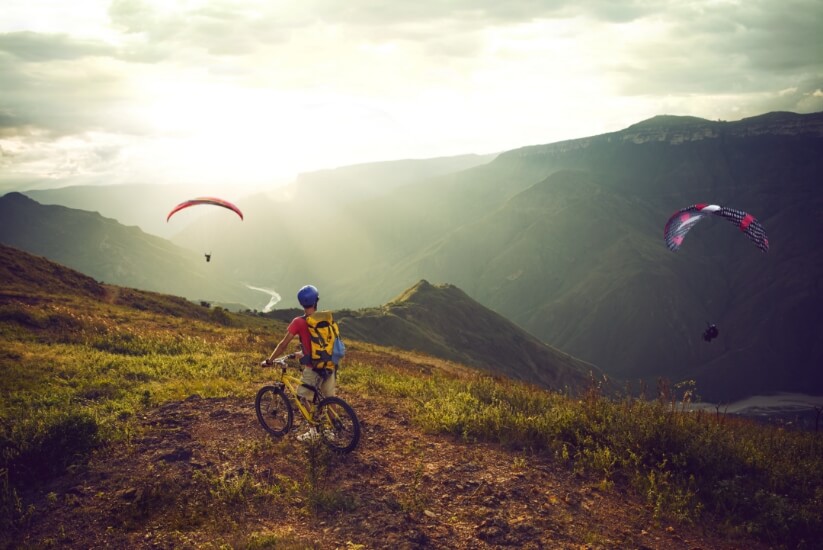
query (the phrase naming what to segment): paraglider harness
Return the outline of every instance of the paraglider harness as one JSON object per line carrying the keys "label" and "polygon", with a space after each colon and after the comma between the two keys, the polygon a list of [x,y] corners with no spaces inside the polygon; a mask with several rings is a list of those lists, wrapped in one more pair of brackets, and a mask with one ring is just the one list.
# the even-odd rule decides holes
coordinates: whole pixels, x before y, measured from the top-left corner
{"label": "paraglider harness", "polygon": [[705,342],[710,342],[720,334],[715,324],[707,323],[709,325],[703,333],[703,338]]}

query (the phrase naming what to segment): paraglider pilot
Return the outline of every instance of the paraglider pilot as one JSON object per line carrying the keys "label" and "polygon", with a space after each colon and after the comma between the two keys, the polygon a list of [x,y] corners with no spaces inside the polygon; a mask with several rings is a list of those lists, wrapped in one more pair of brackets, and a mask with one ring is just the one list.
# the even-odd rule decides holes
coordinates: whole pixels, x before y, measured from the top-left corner
{"label": "paraglider pilot", "polygon": [[212,253],[206,253],[205,256],[207,262],[210,262],[211,254]]}
{"label": "paraglider pilot", "polygon": [[710,342],[720,334],[715,324],[711,323],[707,323],[707,328],[703,334],[703,338],[706,342]]}

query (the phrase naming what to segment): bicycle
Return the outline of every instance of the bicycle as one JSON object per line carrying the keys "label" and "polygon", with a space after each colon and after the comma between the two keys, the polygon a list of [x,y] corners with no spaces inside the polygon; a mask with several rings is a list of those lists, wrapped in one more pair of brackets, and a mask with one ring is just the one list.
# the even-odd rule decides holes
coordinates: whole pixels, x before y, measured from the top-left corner
{"label": "bicycle", "polygon": [[[297,355],[293,353],[270,361],[281,368],[273,383],[260,388],[255,399],[255,408],[258,420],[266,431],[277,438],[287,434],[293,427],[295,405],[311,429],[315,430],[324,444],[334,451],[344,454],[353,451],[359,442],[361,431],[360,423],[353,408],[341,398],[335,396],[325,397],[318,387],[303,385],[313,391],[311,406],[307,408],[297,394],[297,389],[303,384],[300,377],[286,372],[289,366],[288,359],[294,359]],[[333,375],[328,370],[323,376]]]}

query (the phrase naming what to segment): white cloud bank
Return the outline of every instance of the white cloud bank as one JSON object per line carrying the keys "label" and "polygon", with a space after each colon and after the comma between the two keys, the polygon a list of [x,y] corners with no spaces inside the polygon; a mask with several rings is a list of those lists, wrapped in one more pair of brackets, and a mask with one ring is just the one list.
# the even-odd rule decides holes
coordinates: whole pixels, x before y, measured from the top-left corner
{"label": "white cloud bank", "polygon": [[276,184],[302,171],[373,161],[492,152],[613,131],[660,113],[732,120],[776,110],[814,112],[823,110],[823,4],[817,0],[758,0],[743,2],[718,0],[629,2],[594,1],[425,1],[389,4],[372,0],[273,2],[258,0],[208,1],[87,0],[70,3],[32,0],[4,0],[0,25],[0,185],[58,186],[73,183],[209,183]]}

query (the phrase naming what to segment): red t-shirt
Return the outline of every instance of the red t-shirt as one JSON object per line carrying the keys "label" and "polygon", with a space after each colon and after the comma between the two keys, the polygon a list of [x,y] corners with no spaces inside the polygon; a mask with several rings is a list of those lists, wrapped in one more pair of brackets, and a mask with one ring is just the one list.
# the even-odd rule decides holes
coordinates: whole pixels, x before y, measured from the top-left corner
{"label": "red t-shirt", "polygon": [[287,329],[289,333],[299,337],[304,357],[300,359],[302,364],[305,361],[311,362],[311,343],[309,331],[305,317],[299,316],[292,320]]}

